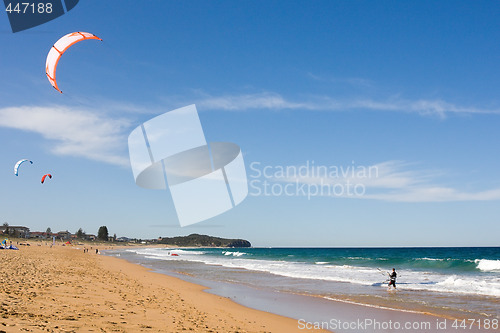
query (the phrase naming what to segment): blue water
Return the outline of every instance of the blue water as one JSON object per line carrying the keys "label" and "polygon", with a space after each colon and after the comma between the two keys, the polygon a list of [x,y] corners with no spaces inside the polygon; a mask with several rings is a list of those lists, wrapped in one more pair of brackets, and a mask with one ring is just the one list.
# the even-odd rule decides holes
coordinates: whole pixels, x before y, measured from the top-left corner
{"label": "blue water", "polygon": [[[186,275],[201,280],[226,283],[264,290],[314,296],[329,300],[340,300],[391,308],[450,315],[463,318],[478,317],[500,318],[500,247],[475,248],[251,248],[229,249],[215,248],[177,249],[155,248],[131,249],[109,252],[131,261],[137,262],[160,271]],[[397,293],[387,291],[388,272],[394,267],[398,273]]]}
{"label": "blue water", "polygon": [[465,272],[495,272],[500,273],[500,247],[474,247],[472,248],[254,248],[235,250],[225,250],[209,248],[188,250],[197,253],[202,251],[204,255],[218,257],[224,256],[228,253],[239,258],[252,260],[256,259],[274,261],[296,262],[312,264],[324,264],[340,266],[349,265],[361,267],[384,268],[388,270],[394,267],[398,269],[425,270],[451,274],[461,274]]}

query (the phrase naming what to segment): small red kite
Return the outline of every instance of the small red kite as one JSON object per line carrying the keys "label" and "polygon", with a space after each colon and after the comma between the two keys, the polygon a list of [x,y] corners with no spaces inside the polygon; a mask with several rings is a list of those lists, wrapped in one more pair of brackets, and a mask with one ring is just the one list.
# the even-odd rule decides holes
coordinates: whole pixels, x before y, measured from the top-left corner
{"label": "small red kite", "polygon": [[45,174],[41,179],[41,183],[43,184],[45,180],[45,178],[48,176],[51,180],[52,176],[51,174]]}

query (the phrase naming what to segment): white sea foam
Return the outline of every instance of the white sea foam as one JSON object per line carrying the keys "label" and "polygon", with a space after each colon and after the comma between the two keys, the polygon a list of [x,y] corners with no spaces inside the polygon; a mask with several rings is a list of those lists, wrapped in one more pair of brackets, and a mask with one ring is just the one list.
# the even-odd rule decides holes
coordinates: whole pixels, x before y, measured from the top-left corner
{"label": "white sea foam", "polygon": [[454,275],[448,277],[443,281],[436,284],[436,291],[457,291],[461,293],[468,294],[476,294],[500,297],[500,279],[498,278],[494,279],[480,280],[474,278],[466,277],[462,277]]}
{"label": "white sea foam", "polygon": [[435,261],[444,261],[448,259],[443,259],[429,258],[425,257],[423,258],[416,258],[416,260],[420,260]]}
{"label": "white sea foam", "polygon": [[500,260],[477,259],[476,259],[475,262],[477,264],[477,268],[481,270],[482,271],[500,271]]}
{"label": "white sea foam", "polygon": [[235,251],[223,251],[222,253],[226,256],[232,256],[230,255],[237,257],[243,256],[244,255],[248,253],[246,253],[237,251],[233,252]]}
{"label": "white sea foam", "polygon": [[[125,251],[129,252],[136,253],[136,254],[145,256],[149,259],[178,260],[180,256],[187,255],[192,256],[205,254],[205,251],[195,251],[176,249],[164,248],[160,249],[156,248],[140,248],[138,249],[130,249]],[[171,255],[174,254],[174,256]]]}
{"label": "white sea foam", "polygon": [[374,308],[402,312],[411,313],[422,314],[426,312],[421,312],[412,310],[396,309],[388,307],[378,305],[368,304],[357,302],[341,299],[329,297],[327,297],[325,295],[324,299],[351,304]]}
{"label": "white sea foam", "polygon": [[[152,259],[169,260],[183,260],[217,266],[222,266],[230,268],[238,268],[268,273],[291,278],[342,282],[386,288],[386,274],[373,267],[364,267],[348,265],[334,265],[327,262],[317,262],[311,263],[301,262],[255,259],[251,256],[244,256],[245,252],[231,251],[222,251],[217,255],[211,255],[209,251],[197,251],[174,249],[139,249],[131,251]],[[483,271],[492,271],[492,274],[454,275],[440,273],[432,271],[424,271],[406,270],[398,272],[400,274],[397,283],[398,289],[407,290],[416,290],[468,294],[484,295],[500,297],[500,275],[494,272],[500,268],[500,260],[476,260],[477,267]],[[168,252],[180,255],[173,257]]]}

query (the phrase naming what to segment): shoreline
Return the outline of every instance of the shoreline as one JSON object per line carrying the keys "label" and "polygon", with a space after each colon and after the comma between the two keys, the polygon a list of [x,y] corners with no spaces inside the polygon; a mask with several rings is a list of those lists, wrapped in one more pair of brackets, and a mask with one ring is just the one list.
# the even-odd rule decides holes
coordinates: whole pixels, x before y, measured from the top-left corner
{"label": "shoreline", "polygon": [[[433,309],[427,306],[416,306],[405,307],[401,304],[396,307],[388,307],[382,302],[377,302],[375,298],[371,297],[371,301],[365,302],[344,297],[336,298],[310,294],[270,291],[259,288],[241,285],[237,282],[231,283],[216,281],[208,281],[201,276],[197,277],[181,271],[172,271],[166,268],[162,269],[160,265],[150,264],[129,258],[130,262],[152,269],[157,272],[199,284],[207,285],[211,288],[206,292],[230,298],[243,305],[256,309],[297,319],[301,318],[313,322],[324,322],[333,319],[341,321],[354,321],[369,318],[380,319],[385,321],[416,322],[428,322],[434,325],[445,322],[450,327],[455,323],[461,324],[461,320],[473,320],[463,312],[459,314],[455,311],[440,309]],[[476,323],[467,329],[468,332],[480,332],[480,324],[476,324],[483,321],[475,319]],[[406,290],[402,294],[398,291],[397,295],[393,293],[396,298],[403,294],[404,298],[412,295]],[[286,305],[294,302],[296,307],[303,310],[299,311]],[[387,333],[398,330],[382,330]],[[268,298],[274,298],[274,302],[269,302]],[[436,331],[442,331],[442,329],[436,327]],[[275,303],[282,302],[281,306]],[[315,308],[313,311],[307,309]]]}
{"label": "shoreline", "polygon": [[[84,244],[69,246],[47,246],[40,242],[30,242],[31,246],[19,246],[20,251],[0,250],[0,257],[5,267],[4,274],[0,274],[0,331],[17,332],[27,328],[35,333],[50,330],[58,332],[130,331],[173,332],[188,330],[199,332],[345,332],[354,330],[330,325],[332,320],[345,323],[368,320],[381,323],[393,322],[408,323],[430,323],[433,327],[429,332],[443,332],[436,326],[445,322],[451,327],[453,319],[438,313],[391,308],[341,299],[318,297],[307,295],[256,289],[236,283],[229,287],[212,281],[205,284],[200,278],[160,269],[111,255],[96,255],[94,251],[83,253],[83,247],[104,250],[119,250],[151,246],[116,246],[105,244]],[[387,329],[379,330],[359,329],[364,332],[395,332],[400,330]],[[472,326],[467,332],[488,332]],[[315,329],[315,323],[323,325]],[[419,329],[405,331],[419,332]]]}
{"label": "shoreline", "polygon": [[[2,304],[0,316],[0,331],[15,332],[28,330],[35,332],[49,331],[62,332],[72,331],[85,332],[107,331],[136,332],[178,332],[183,331],[208,332],[300,332],[296,320],[282,316],[245,307],[227,298],[204,292],[206,287],[188,282],[178,278],[154,272],[147,268],[122,259],[93,253],[83,253],[83,248],[55,246],[51,247],[33,243],[30,247],[20,246],[20,251],[8,250],[0,250],[0,258],[6,268],[5,274],[0,274],[0,303]],[[308,332],[326,332],[322,330],[308,330]]]}

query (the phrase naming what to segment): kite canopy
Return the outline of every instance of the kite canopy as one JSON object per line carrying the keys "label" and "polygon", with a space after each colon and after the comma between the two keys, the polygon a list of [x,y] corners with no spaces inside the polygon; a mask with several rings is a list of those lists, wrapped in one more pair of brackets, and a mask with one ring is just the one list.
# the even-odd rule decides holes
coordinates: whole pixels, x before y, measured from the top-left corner
{"label": "kite canopy", "polygon": [[20,160],[15,164],[14,169],[14,173],[17,177],[18,175],[18,170],[21,164],[25,162],[30,162],[30,164],[33,164],[33,162],[27,159],[23,159],[21,160]]}
{"label": "kite canopy", "polygon": [[102,39],[90,33],[84,32],[74,32],[64,36],[57,41],[52,47],[49,52],[47,56],[46,63],[46,74],[49,81],[53,87],[57,90],[62,93],[62,91],[58,88],[56,80],[56,69],[60,58],[65,51],[74,44],[81,41],[89,39],[93,39],[102,40]]}
{"label": "kite canopy", "polygon": [[46,177],[49,177],[51,179],[52,178],[51,174],[44,174],[46,175],[42,176],[41,181],[42,185],[44,182]]}

